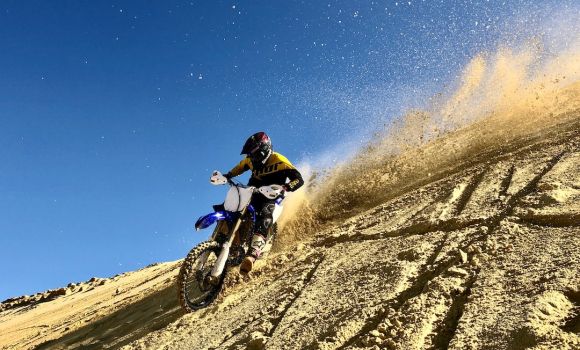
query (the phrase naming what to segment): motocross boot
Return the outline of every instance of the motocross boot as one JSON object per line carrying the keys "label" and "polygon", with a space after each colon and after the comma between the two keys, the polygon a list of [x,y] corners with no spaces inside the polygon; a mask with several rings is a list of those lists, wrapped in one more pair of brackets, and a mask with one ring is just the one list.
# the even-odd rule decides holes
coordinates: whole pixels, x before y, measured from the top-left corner
{"label": "motocross boot", "polygon": [[248,255],[245,257],[240,266],[240,272],[244,274],[248,273],[252,270],[254,262],[260,257],[262,250],[266,244],[266,240],[264,236],[260,234],[255,233],[252,238],[252,243]]}

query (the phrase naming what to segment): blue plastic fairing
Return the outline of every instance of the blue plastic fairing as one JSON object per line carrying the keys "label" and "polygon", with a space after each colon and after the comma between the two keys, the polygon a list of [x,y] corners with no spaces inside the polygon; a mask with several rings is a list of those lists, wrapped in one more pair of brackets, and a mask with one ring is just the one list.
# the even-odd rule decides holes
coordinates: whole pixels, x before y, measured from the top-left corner
{"label": "blue plastic fairing", "polygon": [[253,222],[256,222],[256,212],[253,206],[251,204],[247,207],[250,213],[251,213]]}
{"label": "blue plastic fairing", "polygon": [[199,230],[204,229],[210,226],[216,222],[218,221],[227,219],[229,216],[227,212],[223,211],[216,211],[218,212],[211,213],[201,217],[198,219],[195,225],[196,230]]}

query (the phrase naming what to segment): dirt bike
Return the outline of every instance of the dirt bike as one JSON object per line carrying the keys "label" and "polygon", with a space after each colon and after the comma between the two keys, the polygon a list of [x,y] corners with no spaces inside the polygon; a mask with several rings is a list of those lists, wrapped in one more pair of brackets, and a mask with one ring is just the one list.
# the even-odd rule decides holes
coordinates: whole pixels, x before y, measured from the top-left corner
{"label": "dirt bike", "polygon": [[275,208],[273,212],[273,222],[260,258],[265,258],[272,245],[277,232],[277,226],[276,222],[282,211],[282,201],[284,197],[283,187],[278,185],[263,186],[259,188],[244,185],[232,179],[228,179],[218,171],[214,171],[209,182],[214,185],[222,185],[229,184],[230,188],[223,204],[214,206],[214,212],[201,217],[197,221],[195,225],[196,231],[206,228],[217,222],[217,224],[209,240],[201,243],[192,249],[184,260],[177,278],[178,293],[181,306],[188,313],[205,307],[212,303],[221,291],[228,268],[240,264],[250,248],[254,225],[256,220],[256,213],[250,202],[253,195],[263,195],[269,199],[276,200]]}

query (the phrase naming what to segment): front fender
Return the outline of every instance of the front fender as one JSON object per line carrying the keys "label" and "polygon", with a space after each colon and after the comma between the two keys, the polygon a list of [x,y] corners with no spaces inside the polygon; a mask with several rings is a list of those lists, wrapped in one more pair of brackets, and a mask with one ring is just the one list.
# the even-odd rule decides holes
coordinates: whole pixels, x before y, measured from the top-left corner
{"label": "front fender", "polygon": [[215,223],[215,222],[223,220],[227,220],[230,216],[228,212],[224,211],[216,211],[216,212],[208,214],[199,218],[195,224],[195,227],[196,231],[207,228],[208,227]]}

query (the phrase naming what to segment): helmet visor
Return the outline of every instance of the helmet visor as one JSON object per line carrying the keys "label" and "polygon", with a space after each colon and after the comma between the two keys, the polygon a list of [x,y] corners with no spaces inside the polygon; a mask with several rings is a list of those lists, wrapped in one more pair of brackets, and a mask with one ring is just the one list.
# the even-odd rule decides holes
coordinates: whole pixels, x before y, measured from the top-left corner
{"label": "helmet visor", "polygon": [[264,160],[265,156],[264,152],[258,148],[252,152],[248,154],[248,155],[252,161],[257,162],[261,162]]}

